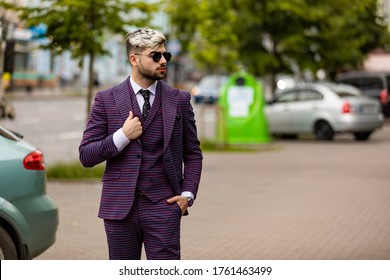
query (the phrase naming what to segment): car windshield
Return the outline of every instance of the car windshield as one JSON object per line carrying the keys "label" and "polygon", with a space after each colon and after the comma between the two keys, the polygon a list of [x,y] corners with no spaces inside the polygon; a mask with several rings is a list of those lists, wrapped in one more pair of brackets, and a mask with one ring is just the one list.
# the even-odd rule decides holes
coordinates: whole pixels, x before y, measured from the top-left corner
{"label": "car windshield", "polygon": [[294,91],[290,91],[292,92],[286,92],[281,95],[276,97],[276,102],[280,103],[296,101],[296,92]]}
{"label": "car windshield", "polygon": [[341,98],[348,97],[353,97],[362,96],[362,92],[358,88],[349,86],[349,85],[330,84],[327,85]]}

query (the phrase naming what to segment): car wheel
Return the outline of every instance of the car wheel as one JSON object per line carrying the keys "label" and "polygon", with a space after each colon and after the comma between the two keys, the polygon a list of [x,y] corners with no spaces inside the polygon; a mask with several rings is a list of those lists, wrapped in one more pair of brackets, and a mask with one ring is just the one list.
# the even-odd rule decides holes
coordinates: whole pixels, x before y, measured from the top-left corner
{"label": "car wheel", "polygon": [[370,132],[356,132],[354,133],[354,137],[356,141],[367,141],[369,138],[372,132],[373,131],[368,131]]}
{"label": "car wheel", "polygon": [[334,132],[332,128],[327,121],[320,121],[316,123],[314,129],[314,133],[317,140],[325,140],[329,141],[333,140],[334,134]]}
{"label": "car wheel", "polygon": [[10,236],[4,228],[0,227],[0,259],[3,260],[17,260],[17,251],[14,243],[11,237]]}

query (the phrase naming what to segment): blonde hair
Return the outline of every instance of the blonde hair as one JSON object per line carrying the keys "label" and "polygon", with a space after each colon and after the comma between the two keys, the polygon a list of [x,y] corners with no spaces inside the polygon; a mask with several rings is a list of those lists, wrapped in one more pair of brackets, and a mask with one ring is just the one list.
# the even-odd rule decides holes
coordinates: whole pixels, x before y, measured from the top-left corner
{"label": "blonde hair", "polygon": [[126,39],[126,44],[127,54],[130,55],[131,51],[134,50],[137,52],[141,52],[148,48],[155,49],[159,47],[160,45],[165,43],[166,37],[160,32],[156,30],[149,28],[142,28],[127,34]]}

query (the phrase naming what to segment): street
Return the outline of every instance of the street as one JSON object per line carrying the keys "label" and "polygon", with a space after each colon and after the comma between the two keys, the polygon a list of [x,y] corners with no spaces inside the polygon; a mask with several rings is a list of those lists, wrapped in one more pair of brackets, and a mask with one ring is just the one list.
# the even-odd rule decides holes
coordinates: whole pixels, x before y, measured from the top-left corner
{"label": "street", "polygon": [[25,140],[41,149],[45,156],[45,162],[49,165],[61,161],[70,161],[78,159],[78,147],[86,121],[86,102],[84,97],[62,97],[57,96],[53,97],[26,97],[14,100],[17,116],[15,120],[3,120],[1,123],[8,128],[23,135]]}
{"label": "street", "polygon": [[[384,127],[373,134],[369,142],[356,142],[350,135],[341,135],[331,142],[320,142],[312,140],[280,140],[258,147],[257,151],[236,153],[206,152],[204,156],[204,167],[198,197],[190,211],[190,215],[182,219],[182,259],[272,259],[323,260],[329,259],[368,260],[390,259],[390,165],[390,124],[386,123]],[[101,184],[97,181],[48,181],[48,194],[59,205],[60,219],[56,243],[36,259],[72,259],[77,260],[108,259],[103,223],[97,216]],[[85,103],[83,98],[59,98],[25,99],[15,100],[18,116],[16,120],[1,122],[7,127],[24,134],[25,139],[43,149],[48,165],[60,161],[77,160],[78,153],[77,149],[85,123]],[[212,108],[196,108],[195,113],[205,111],[199,123],[199,130],[212,137],[213,116]]]}
{"label": "street", "polygon": [[[13,102],[17,112],[17,118],[14,120],[2,120],[1,123],[8,128],[23,135],[25,140],[41,149],[45,155],[45,162],[49,165],[61,161],[70,161],[78,159],[78,148],[86,122],[86,101],[85,97],[46,96],[31,97],[22,95],[22,98],[17,98]],[[201,138],[213,139],[215,131],[215,108],[210,106],[194,106],[195,113],[198,118],[198,126],[199,134]]]}

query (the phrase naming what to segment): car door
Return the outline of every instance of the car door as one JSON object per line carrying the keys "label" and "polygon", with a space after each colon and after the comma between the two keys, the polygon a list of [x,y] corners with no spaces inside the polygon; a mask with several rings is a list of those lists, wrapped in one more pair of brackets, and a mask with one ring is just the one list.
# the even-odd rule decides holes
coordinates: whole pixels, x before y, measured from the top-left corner
{"label": "car door", "polygon": [[312,126],[315,119],[321,107],[322,101],[324,97],[321,93],[313,89],[302,89],[297,92],[297,101],[291,104],[289,109],[292,122],[292,126],[294,131],[300,133],[308,133],[312,131]]}
{"label": "car door", "polygon": [[292,90],[284,92],[275,99],[267,106],[266,105],[265,111],[269,126],[270,133],[289,133],[291,129],[291,125],[292,123],[290,113],[290,107],[292,103],[296,100],[296,91]]}

